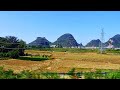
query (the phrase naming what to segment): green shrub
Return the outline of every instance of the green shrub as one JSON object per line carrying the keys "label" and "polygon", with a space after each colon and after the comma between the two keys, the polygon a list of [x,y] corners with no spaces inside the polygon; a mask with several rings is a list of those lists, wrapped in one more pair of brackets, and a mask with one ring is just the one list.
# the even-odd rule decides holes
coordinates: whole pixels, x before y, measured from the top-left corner
{"label": "green shrub", "polygon": [[9,57],[15,59],[19,57],[19,50],[11,50],[13,51],[9,51],[8,54]]}
{"label": "green shrub", "polygon": [[95,70],[97,71],[93,73],[93,76],[95,79],[99,79],[104,77],[104,75],[102,71],[103,70]]}
{"label": "green shrub", "polygon": [[78,72],[77,74],[76,72],[76,76],[79,78],[81,78],[82,74],[82,72]]}
{"label": "green shrub", "polygon": [[16,79],[16,75],[13,73],[13,70],[9,70],[5,71],[2,66],[1,68],[0,66],[0,79]]}
{"label": "green shrub", "polygon": [[88,72],[84,73],[85,80],[86,79],[94,79],[94,78],[93,74],[94,76],[93,72]]}
{"label": "green shrub", "polygon": [[3,53],[1,51],[0,56],[0,58],[3,57]]}
{"label": "green shrub", "polygon": [[25,70],[23,71],[17,75],[17,78],[20,79],[32,79],[32,74],[29,70]]}
{"label": "green shrub", "polygon": [[113,71],[109,72],[106,76],[105,79],[120,79],[120,71]]}
{"label": "green shrub", "polygon": [[73,68],[69,71],[68,72],[67,74],[73,76],[75,75],[75,68]]}
{"label": "green shrub", "polygon": [[0,54],[0,58],[8,57],[13,58],[14,58],[14,59],[19,57],[19,51],[17,50],[13,50],[6,53],[6,52],[3,53],[2,51]]}
{"label": "green shrub", "polygon": [[10,54],[1,52],[0,54],[0,58],[10,57],[9,56],[9,55]]}
{"label": "green shrub", "polygon": [[48,79],[60,79],[60,75],[58,73],[54,73],[46,72],[47,73],[42,73],[42,75],[43,75]]}

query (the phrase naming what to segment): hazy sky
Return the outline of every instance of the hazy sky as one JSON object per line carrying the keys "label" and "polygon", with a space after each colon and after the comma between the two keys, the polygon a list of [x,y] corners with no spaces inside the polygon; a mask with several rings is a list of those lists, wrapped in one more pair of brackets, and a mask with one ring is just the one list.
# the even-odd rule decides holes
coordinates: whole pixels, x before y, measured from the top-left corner
{"label": "hazy sky", "polygon": [[46,37],[49,41],[54,42],[57,38],[63,34],[67,33],[71,33],[77,41],[79,43],[83,43],[83,45],[86,45],[90,40],[95,39],[99,39],[100,37],[101,29],[104,28],[105,34],[105,41],[117,34],[120,34],[120,11],[0,11],[0,37],[8,36],[9,35],[19,37],[17,38],[22,39],[28,43],[36,39],[36,37]]}

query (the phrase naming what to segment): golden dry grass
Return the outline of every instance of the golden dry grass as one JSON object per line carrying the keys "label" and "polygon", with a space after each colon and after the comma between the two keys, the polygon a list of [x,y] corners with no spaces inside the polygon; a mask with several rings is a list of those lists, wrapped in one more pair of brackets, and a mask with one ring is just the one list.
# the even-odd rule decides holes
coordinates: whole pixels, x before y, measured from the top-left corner
{"label": "golden dry grass", "polygon": [[45,71],[56,72],[61,72],[59,73],[68,72],[70,69],[75,68],[76,68],[77,71],[83,70],[88,71],[86,70],[90,70],[94,71],[96,69],[119,69],[120,67],[120,55],[104,54],[103,55],[95,53],[76,53],[60,52],[52,52],[46,51],[30,50],[26,50],[25,52],[30,54],[37,55],[41,55],[45,54],[50,55],[52,54],[52,58],[53,56],[54,58],[53,60],[39,61],[33,61],[17,60],[13,59],[9,60],[0,60],[0,66],[3,66],[4,64],[5,69],[12,69],[16,71],[14,72],[19,72],[23,70],[31,70],[42,71],[40,72],[44,71],[47,72]]}

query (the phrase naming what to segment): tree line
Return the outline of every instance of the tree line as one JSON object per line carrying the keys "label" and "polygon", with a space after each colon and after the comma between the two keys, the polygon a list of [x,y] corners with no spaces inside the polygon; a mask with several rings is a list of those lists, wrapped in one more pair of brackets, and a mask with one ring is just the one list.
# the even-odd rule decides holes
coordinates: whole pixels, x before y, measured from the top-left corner
{"label": "tree line", "polygon": [[7,36],[5,37],[0,37],[0,57],[7,57],[16,58],[20,56],[20,55],[24,55],[24,51],[26,47],[26,42],[21,39],[16,38],[18,37],[12,36]]}

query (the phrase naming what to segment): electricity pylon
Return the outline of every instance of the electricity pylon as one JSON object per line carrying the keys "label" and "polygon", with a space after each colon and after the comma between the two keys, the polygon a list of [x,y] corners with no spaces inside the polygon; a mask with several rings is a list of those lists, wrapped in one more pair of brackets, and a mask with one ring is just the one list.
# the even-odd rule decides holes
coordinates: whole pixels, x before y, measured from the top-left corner
{"label": "electricity pylon", "polygon": [[103,53],[104,49],[104,29],[102,29],[101,36],[101,41],[100,48],[100,52]]}

